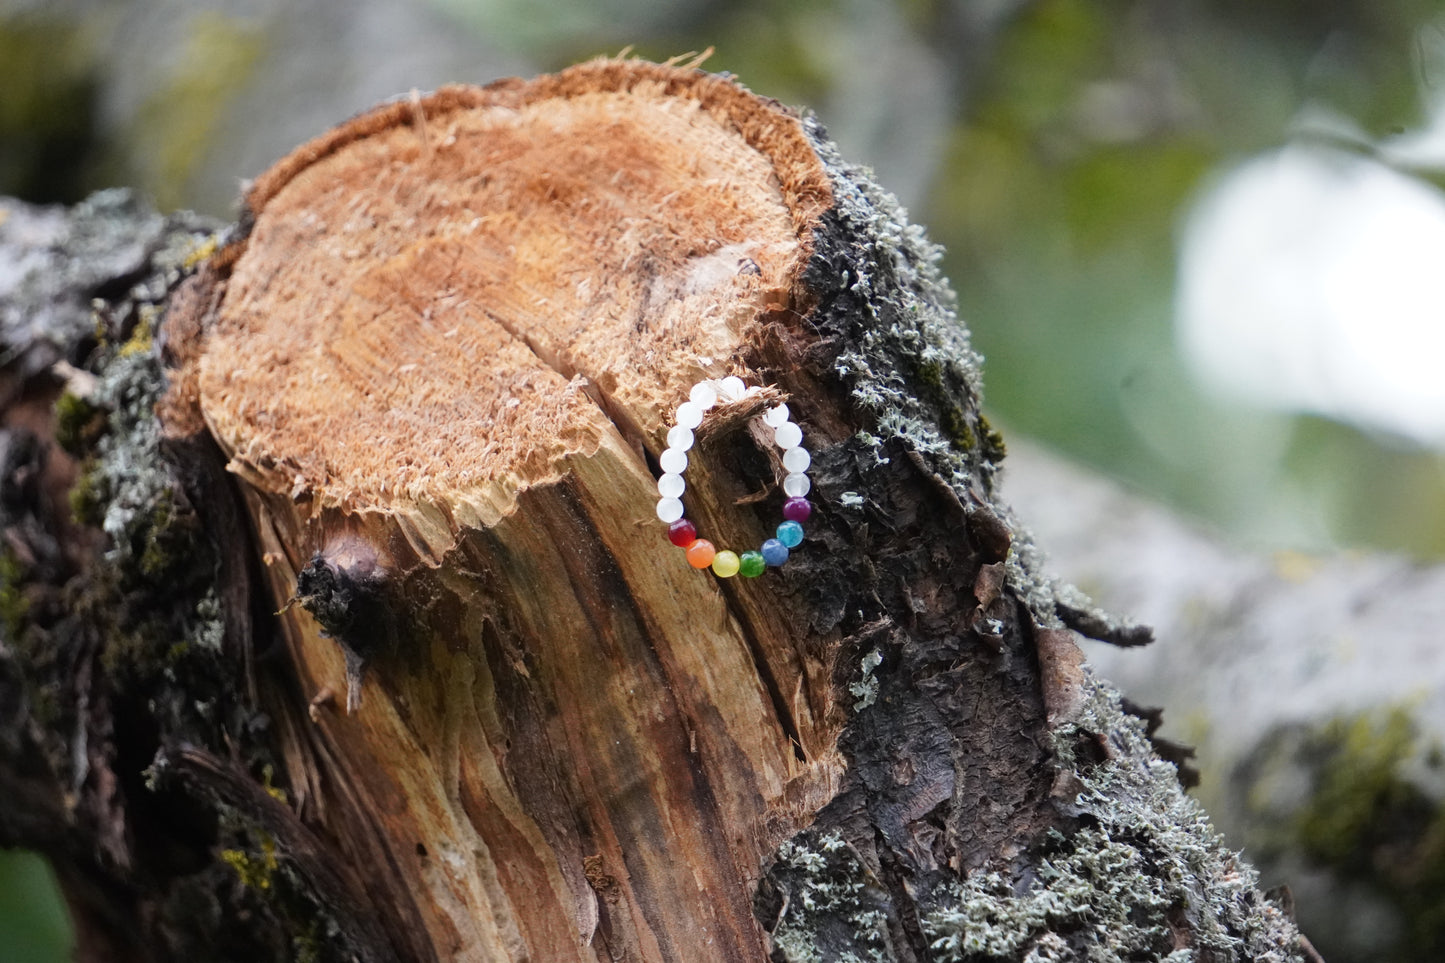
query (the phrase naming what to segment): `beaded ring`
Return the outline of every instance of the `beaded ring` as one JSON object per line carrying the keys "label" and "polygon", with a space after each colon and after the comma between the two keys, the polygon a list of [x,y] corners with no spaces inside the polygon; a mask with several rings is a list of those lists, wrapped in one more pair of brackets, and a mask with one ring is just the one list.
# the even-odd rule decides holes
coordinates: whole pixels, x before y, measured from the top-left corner
{"label": "beaded ring", "polygon": [[720,401],[731,403],[762,391],[748,386],[736,375],[719,380],[703,380],[691,388],[688,401],[679,405],[667,437],[668,447],[658,459],[663,472],[657,483],[659,498],[656,511],[658,518],[669,526],[667,535],[672,544],[684,549],[688,563],[696,569],[711,567],[716,575],[725,578],[740,574],[748,578],[760,576],[768,567],[779,567],[787,561],[790,550],[803,542],[803,523],[811,515],[812,505],[806,498],[812,484],[806,473],[812,459],[802,445],[802,429],[791,420],[787,404],[779,404],[760,415],[765,425],[773,429],[774,441],[783,452],[782,462],[787,472],[782,485],[788,498],[783,507],[784,521],[776,528],[776,537],[765,540],[759,549],[738,553],[728,550],[717,550],[711,541],[698,537],[694,524],[685,517],[681,498],[686,486],[682,477],[694,439],[693,430],[700,425],[706,412]]}

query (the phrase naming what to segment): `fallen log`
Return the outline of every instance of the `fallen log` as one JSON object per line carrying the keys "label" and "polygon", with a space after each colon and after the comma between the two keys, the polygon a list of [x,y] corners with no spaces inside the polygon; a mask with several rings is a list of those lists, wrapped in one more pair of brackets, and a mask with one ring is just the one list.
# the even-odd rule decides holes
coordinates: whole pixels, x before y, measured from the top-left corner
{"label": "fallen log", "polygon": [[[600,60],[528,82],[452,88],[384,105],[299,148],[250,185],[240,225],[165,270],[159,296],[129,289],[101,314],[113,333],[90,357],[99,385],[72,384],[65,403],[108,550],[90,535],[53,574],[17,561],[8,590],[31,595],[0,655],[16,682],[17,735],[0,756],[0,785],[28,787],[35,819],[0,818],[0,840],[37,846],[61,863],[91,956],[173,960],[197,948],[228,959],[224,924],[177,927],[178,889],[233,872],[214,900],[217,921],[250,913],[249,959],[294,951],[368,960],[787,960],[1162,959],[1185,949],[1201,960],[1305,958],[1308,944],[1211,829],[1113,693],[1081,667],[1076,598],[1059,598],[993,487],[1004,446],[981,415],[979,368],[929,244],[866,174],[843,163],[817,122],[695,68]],[[690,566],[655,510],[669,434],[692,387],[731,376],[760,390],[710,411],[686,462],[686,515],[711,542],[740,551],[763,545],[782,518],[788,469],[757,416],[785,402],[811,453],[805,541],[757,578]],[[80,626],[64,612],[65,593],[83,592],[110,615]],[[67,729],[50,730],[29,696],[52,682]],[[69,532],[53,505],[21,503],[43,530]],[[80,780],[64,762],[82,737],[95,757]],[[1140,636],[1093,612],[1084,628],[1104,636]]]}

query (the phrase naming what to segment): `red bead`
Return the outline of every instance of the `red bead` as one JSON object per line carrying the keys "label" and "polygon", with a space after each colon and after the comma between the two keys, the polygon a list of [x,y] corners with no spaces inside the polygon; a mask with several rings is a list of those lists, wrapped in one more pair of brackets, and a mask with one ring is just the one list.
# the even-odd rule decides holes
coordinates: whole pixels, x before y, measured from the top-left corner
{"label": "red bead", "polygon": [[689,520],[683,518],[670,523],[668,530],[668,538],[675,546],[685,548],[697,538],[696,528]]}
{"label": "red bead", "polygon": [[783,514],[786,519],[800,523],[808,519],[812,510],[812,504],[805,498],[799,497],[788,498],[783,507]]}

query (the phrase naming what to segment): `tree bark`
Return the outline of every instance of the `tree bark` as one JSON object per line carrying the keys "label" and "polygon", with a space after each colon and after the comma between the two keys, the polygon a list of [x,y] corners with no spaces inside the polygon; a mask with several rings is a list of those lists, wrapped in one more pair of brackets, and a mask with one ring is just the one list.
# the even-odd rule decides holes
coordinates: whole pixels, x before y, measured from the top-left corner
{"label": "tree bark", "polygon": [[[73,373],[59,432],[81,459],[77,528],[56,501],[74,472],[60,455],[7,459],[6,637],[0,655],[0,703],[17,722],[0,749],[0,783],[26,800],[0,819],[0,840],[41,848],[60,866],[88,956],[121,959],[238,958],[717,961],[1072,959],[1301,959],[1309,952],[1285,912],[1262,897],[1111,692],[1084,670],[1067,621],[1102,636],[1139,634],[1061,601],[993,491],[1002,444],[979,413],[979,372],[931,247],[865,174],[842,163],[817,122],[697,69],[601,60],[533,81],[445,90],[381,106],[293,152],[250,186],[241,222],[206,249],[179,223],[100,313],[103,342],[59,341],[98,381]],[[653,514],[657,465],[673,409],[698,379],[736,373],[789,404],[813,454],[814,516],[788,565],[756,580],[725,580],[688,568]],[[715,413],[687,471],[689,517],[720,545],[757,545],[779,518],[781,468],[742,405]],[[51,363],[18,380],[6,426],[42,453],[58,369]]]}

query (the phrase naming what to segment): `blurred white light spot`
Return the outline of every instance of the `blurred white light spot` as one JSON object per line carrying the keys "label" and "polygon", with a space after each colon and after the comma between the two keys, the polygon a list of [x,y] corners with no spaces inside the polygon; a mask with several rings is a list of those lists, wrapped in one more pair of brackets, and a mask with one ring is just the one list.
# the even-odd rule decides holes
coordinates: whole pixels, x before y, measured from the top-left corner
{"label": "blurred white light spot", "polygon": [[1310,412],[1402,435],[1427,445],[1445,448],[1445,193],[1366,157],[1321,148],[1293,146],[1242,164],[1215,186],[1190,215],[1182,243],[1175,321],[1185,358],[1205,383],[1236,398],[1284,410]]}

